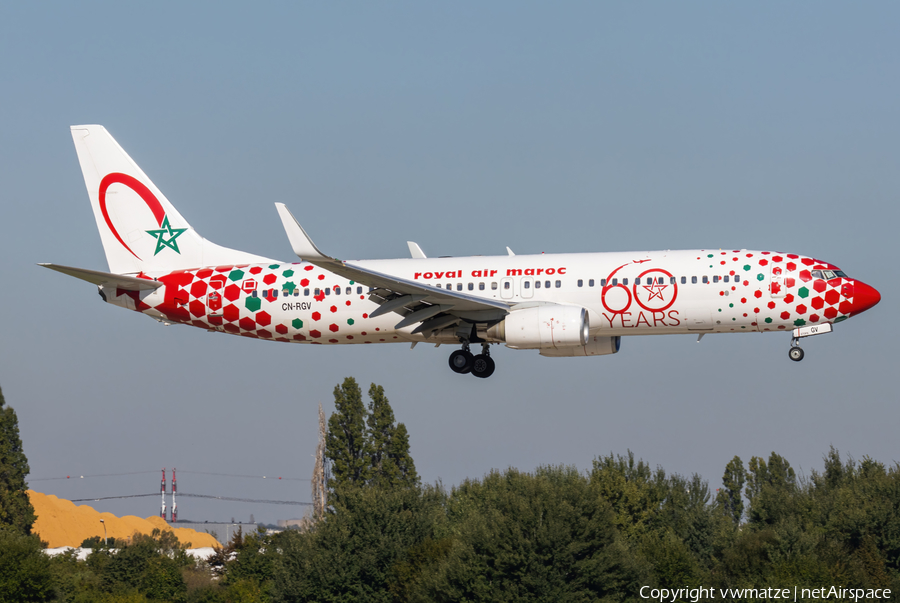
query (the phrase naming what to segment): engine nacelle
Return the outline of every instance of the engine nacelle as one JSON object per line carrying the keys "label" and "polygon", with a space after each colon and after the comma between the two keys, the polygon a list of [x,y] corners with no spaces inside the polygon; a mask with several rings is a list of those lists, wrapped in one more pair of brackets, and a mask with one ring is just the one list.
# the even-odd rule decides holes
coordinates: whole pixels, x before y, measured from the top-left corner
{"label": "engine nacelle", "polygon": [[558,304],[546,304],[513,311],[498,324],[488,329],[488,335],[492,338],[504,341],[508,347],[516,349],[561,349],[586,345],[590,337],[588,312],[583,308],[578,306]]}
{"label": "engine nacelle", "polygon": [[589,340],[586,345],[582,346],[570,347],[558,349],[544,349],[540,350],[540,355],[550,357],[574,357],[593,356],[614,354],[619,351],[621,337],[595,336],[589,338]]}

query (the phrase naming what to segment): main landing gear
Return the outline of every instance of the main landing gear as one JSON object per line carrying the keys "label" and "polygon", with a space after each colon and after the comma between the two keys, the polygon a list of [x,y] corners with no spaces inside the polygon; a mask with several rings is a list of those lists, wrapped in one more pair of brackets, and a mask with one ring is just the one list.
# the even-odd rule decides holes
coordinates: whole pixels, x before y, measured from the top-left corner
{"label": "main landing gear", "polygon": [[482,343],[482,354],[474,355],[469,351],[470,346],[468,341],[462,341],[462,349],[454,351],[449,358],[449,363],[450,367],[454,372],[462,374],[470,373],[479,378],[486,378],[492,375],[495,369],[495,363],[490,356],[488,343]]}

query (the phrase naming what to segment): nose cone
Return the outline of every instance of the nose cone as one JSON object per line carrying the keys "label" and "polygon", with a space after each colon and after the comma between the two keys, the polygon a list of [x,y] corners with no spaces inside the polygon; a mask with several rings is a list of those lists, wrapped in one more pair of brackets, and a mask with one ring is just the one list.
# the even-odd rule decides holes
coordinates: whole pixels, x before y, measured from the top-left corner
{"label": "nose cone", "polygon": [[854,281],[853,294],[851,310],[851,316],[858,314],[865,311],[879,303],[881,299],[880,293],[874,288],[866,284],[859,281]]}

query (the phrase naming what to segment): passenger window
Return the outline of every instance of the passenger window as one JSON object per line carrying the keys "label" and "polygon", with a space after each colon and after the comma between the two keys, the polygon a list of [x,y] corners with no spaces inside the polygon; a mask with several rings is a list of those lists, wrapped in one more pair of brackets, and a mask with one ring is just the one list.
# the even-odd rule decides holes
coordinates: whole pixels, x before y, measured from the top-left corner
{"label": "passenger window", "polygon": [[607,285],[607,281],[604,277],[604,279],[601,279],[600,284],[601,287],[605,287]]}
{"label": "passenger window", "polygon": [[300,293],[299,288],[295,289],[294,290],[294,296],[297,297],[298,297]]}
{"label": "passenger window", "polygon": [[580,287],[578,288],[583,287],[583,281],[582,279],[578,279],[577,282],[577,286]]}
{"label": "passenger window", "polygon": [[352,292],[352,287],[348,286],[347,288],[346,286],[346,291],[345,291],[347,295],[350,295]]}
{"label": "passenger window", "polygon": [[479,282],[478,287],[479,290],[481,291],[485,290],[485,286],[484,282]]}
{"label": "passenger window", "polygon": [[309,296],[310,292],[310,290],[309,288],[305,288],[304,291],[304,296]]}
{"label": "passenger window", "polygon": [[331,293],[331,289],[324,289],[325,295],[330,295]]}
{"label": "passenger window", "polygon": [[255,290],[253,291],[252,292],[252,296],[253,298],[257,298],[258,296],[257,291]]}
{"label": "passenger window", "polygon": [[277,298],[278,296],[278,291],[276,290],[272,290],[272,296],[273,298]]}
{"label": "passenger window", "polygon": [[696,276],[692,276],[691,278],[691,282],[692,284],[696,284],[698,283],[698,279]]}
{"label": "passenger window", "polygon": [[493,290],[497,290],[498,288],[498,283],[496,282],[492,282],[491,285],[491,289]]}
{"label": "passenger window", "polygon": [[364,289],[360,286],[358,286],[357,289],[357,294],[362,294],[363,290]]}
{"label": "passenger window", "polygon": [[714,275],[713,277],[713,281],[714,283],[718,283],[719,281],[719,277],[718,275]]}
{"label": "passenger window", "polygon": [[314,295],[317,296],[319,296],[321,293],[320,289],[318,288],[317,287],[314,291]]}
{"label": "passenger window", "polygon": [[473,291],[474,289],[474,283],[470,283],[472,282],[468,283],[468,287],[467,287],[469,291]]}
{"label": "passenger window", "polygon": [[709,282],[707,275],[702,277],[702,281],[704,284],[708,284]]}
{"label": "passenger window", "polygon": [[452,285],[451,283],[447,283],[445,286],[446,289],[448,290],[452,290]]}
{"label": "passenger window", "polygon": [[463,284],[461,283],[457,283],[457,291],[462,291],[463,289]]}
{"label": "passenger window", "polygon": [[268,298],[268,290],[263,290],[262,295],[263,298]]}
{"label": "passenger window", "polygon": [[561,282],[560,280],[556,280],[555,283],[555,287],[557,288],[561,288]]}
{"label": "passenger window", "polygon": [[629,283],[629,279],[627,278],[623,278],[622,282],[626,287]]}
{"label": "passenger window", "polygon": [[725,275],[723,278],[723,281],[726,283],[730,282],[729,281],[729,275]]}
{"label": "passenger window", "polygon": [[547,280],[549,281],[545,281],[545,288],[550,288],[551,286],[551,281]]}
{"label": "passenger window", "polygon": [[535,288],[541,288],[541,281],[535,281]]}
{"label": "passenger window", "polygon": [[530,281],[525,281],[523,284],[523,288],[525,289],[529,289],[530,287]]}
{"label": "passenger window", "polygon": [[617,286],[618,282],[618,280],[617,278],[613,278],[611,281],[611,285],[613,286]]}
{"label": "passenger window", "polygon": [[335,286],[334,291],[336,295],[340,295],[341,294],[341,290],[340,286]]}
{"label": "passenger window", "polygon": [[505,281],[507,282],[504,282],[504,289],[507,290],[511,288],[511,284],[509,281]]}
{"label": "passenger window", "polygon": [[588,283],[589,287],[594,287],[594,279],[589,279]]}
{"label": "passenger window", "polygon": [[683,285],[687,283],[687,277],[683,276],[680,279],[681,284]]}

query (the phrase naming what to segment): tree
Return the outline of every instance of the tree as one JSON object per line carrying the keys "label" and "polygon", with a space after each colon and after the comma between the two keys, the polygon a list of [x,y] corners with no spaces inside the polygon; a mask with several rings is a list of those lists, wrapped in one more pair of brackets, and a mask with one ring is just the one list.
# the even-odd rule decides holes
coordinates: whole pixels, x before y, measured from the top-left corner
{"label": "tree", "polygon": [[748,465],[749,469],[746,475],[746,494],[750,504],[748,517],[751,524],[774,524],[781,518],[791,514],[795,510],[791,507],[801,501],[795,495],[798,490],[795,472],[786,459],[772,451],[767,462],[759,457],[752,457]]}
{"label": "tree", "polygon": [[330,462],[331,468],[328,486],[332,493],[340,495],[340,491],[352,486],[406,487],[418,485],[418,478],[412,458],[409,453],[409,438],[404,423],[396,424],[393,411],[382,386],[370,384],[368,410],[362,403],[360,388],[351,376],[344,380],[343,385],[335,387],[335,411],[329,419],[325,450],[325,456]]}
{"label": "tree", "polygon": [[15,602],[50,601],[54,599],[54,583],[50,568],[50,559],[42,552],[42,544],[36,535],[24,535],[14,528],[3,526],[0,529],[0,603]]}
{"label": "tree", "polygon": [[717,494],[716,499],[726,516],[732,519],[736,526],[740,523],[744,506],[742,496],[742,492],[745,481],[746,473],[742,461],[739,456],[735,456],[726,466],[725,472],[723,475],[723,487]]}
{"label": "tree", "polygon": [[366,430],[366,410],[363,404],[360,388],[353,377],[347,377],[341,385],[334,388],[335,412],[330,416],[328,424],[329,428],[326,440],[326,457],[331,461],[331,478],[328,487],[334,491],[345,485],[361,485],[367,483],[371,476],[371,460],[372,452]]}
{"label": "tree", "polygon": [[435,526],[442,517],[445,494],[437,488],[390,488],[369,485],[343,488],[332,512],[328,514],[309,531],[286,530],[272,537],[266,547],[266,551],[277,551],[278,561],[273,565],[272,600],[293,602],[344,601],[391,602],[399,599],[391,593],[406,592],[419,573],[408,571],[409,551],[419,549],[424,542],[434,539]]}
{"label": "tree", "polygon": [[35,518],[34,510],[26,493],[27,487],[25,479],[30,470],[20,437],[16,412],[6,405],[0,389],[0,526],[10,526],[19,532],[26,535],[30,534]]}
{"label": "tree", "polygon": [[618,538],[613,509],[601,494],[602,484],[578,473],[573,467],[541,467],[533,475],[510,469],[504,472],[493,471],[480,481],[466,480],[452,492],[448,505],[449,531],[455,539],[444,563],[434,565],[418,580],[420,600],[443,601],[572,601],[619,600],[637,591],[642,578],[629,547]]}
{"label": "tree", "polygon": [[372,383],[369,390],[370,401],[367,422],[369,430],[372,471],[373,480],[381,485],[391,486],[414,485],[419,481],[413,461],[409,453],[408,433],[403,423],[395,425],[394,414],[382,387]]}

